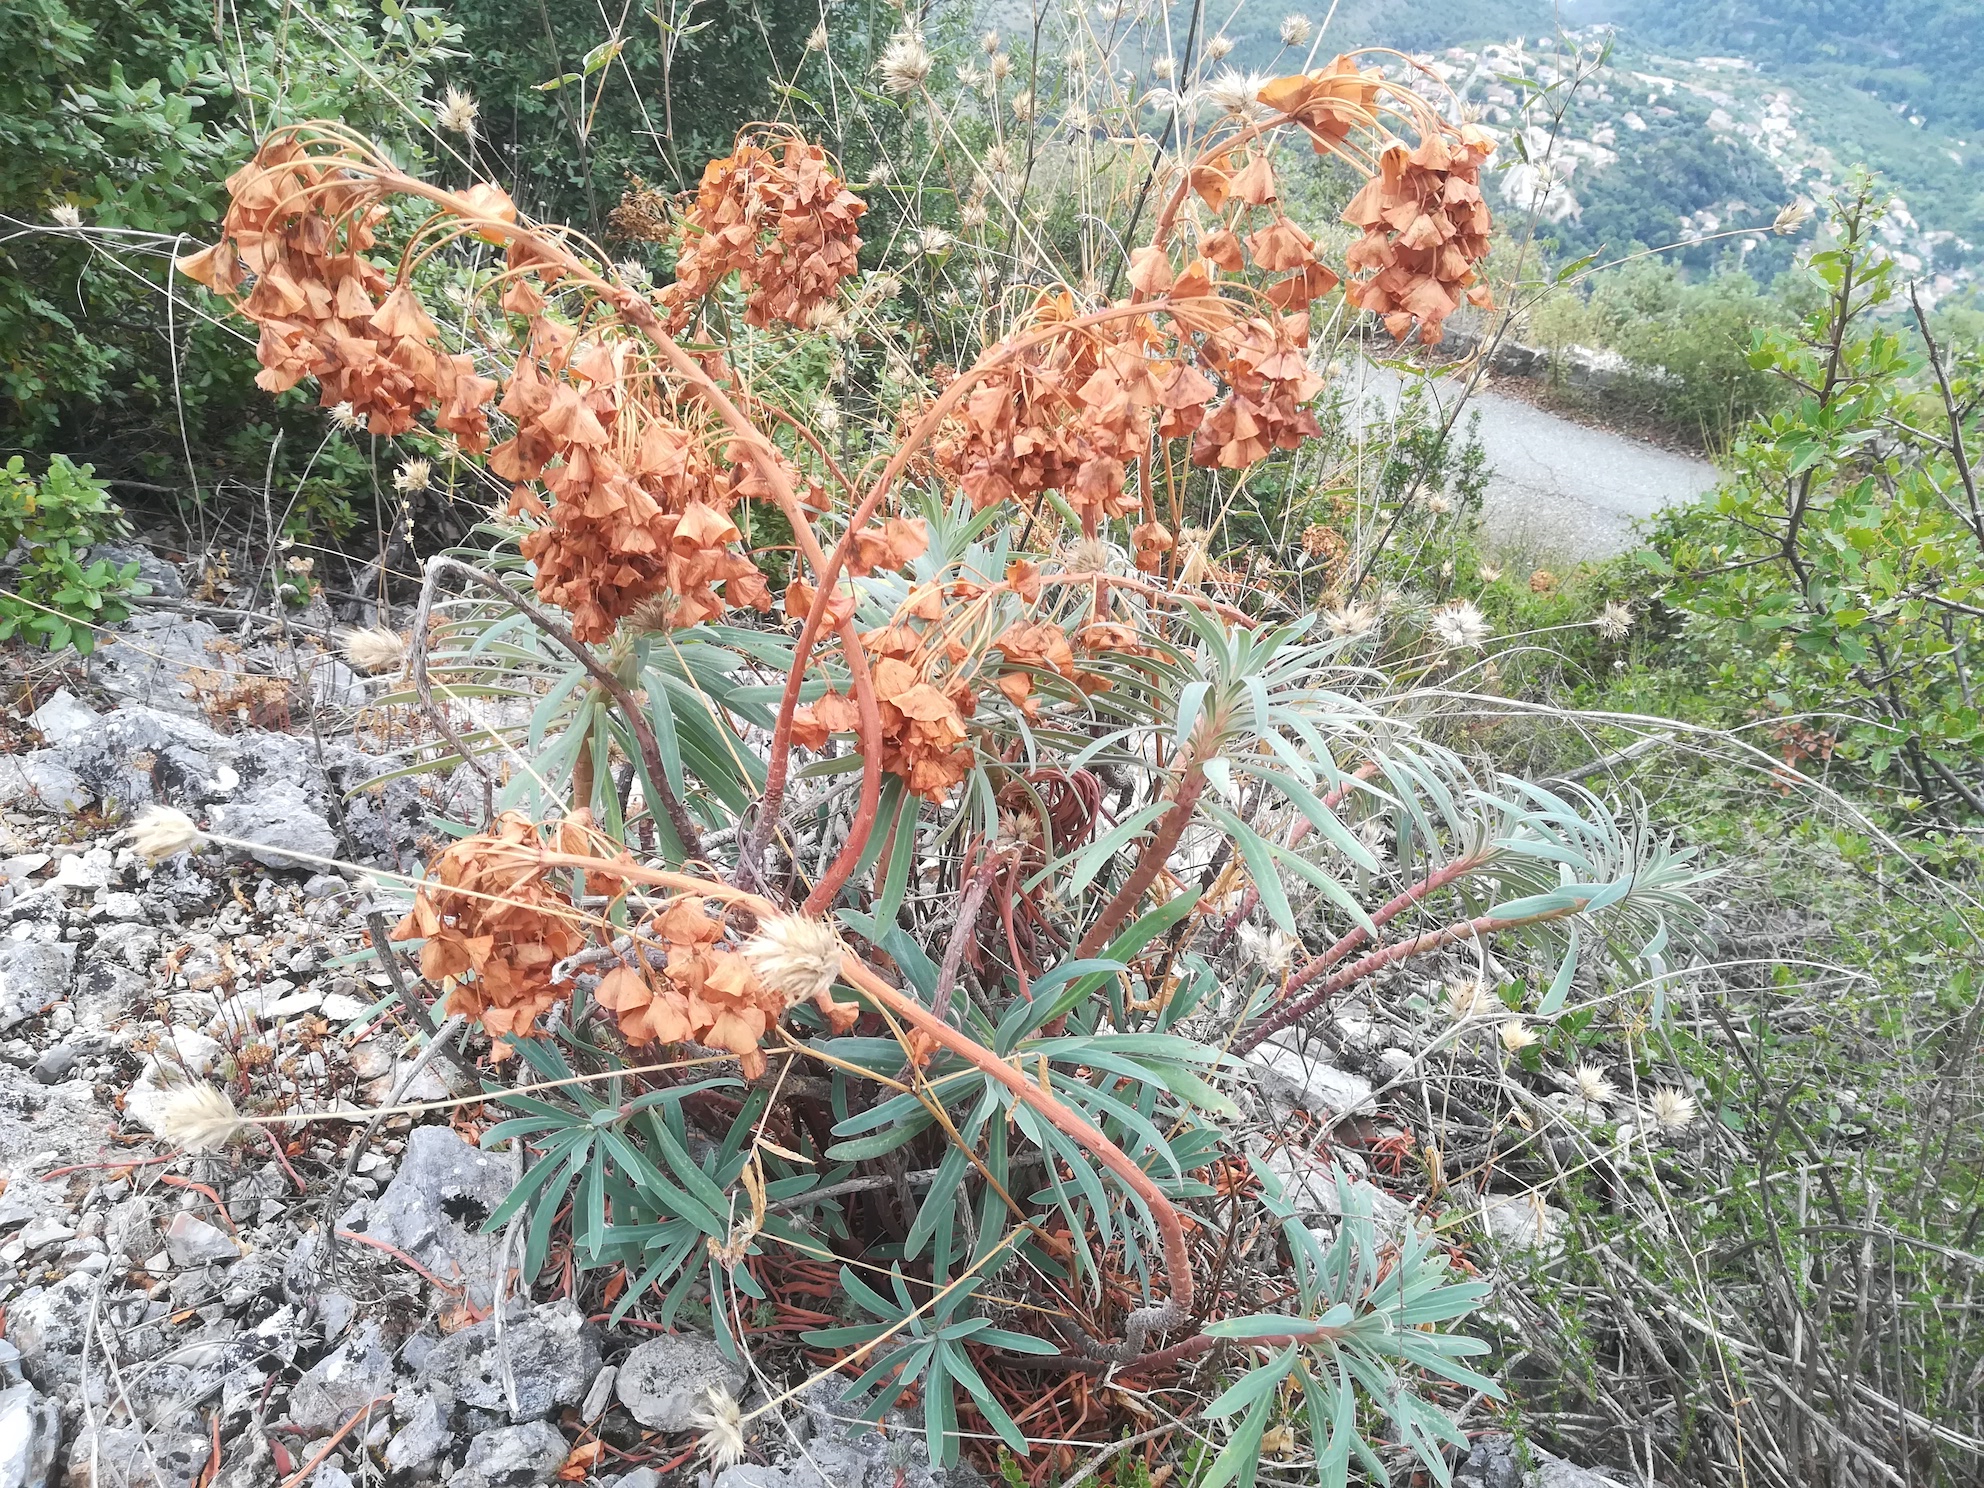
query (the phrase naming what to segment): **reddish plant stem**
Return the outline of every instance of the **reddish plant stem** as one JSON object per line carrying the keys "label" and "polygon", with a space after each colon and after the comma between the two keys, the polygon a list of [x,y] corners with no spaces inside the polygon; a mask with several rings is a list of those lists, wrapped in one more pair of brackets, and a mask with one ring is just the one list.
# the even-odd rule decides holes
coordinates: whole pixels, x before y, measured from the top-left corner
{"label": "reddish plant stem", "polygon": [[[1345,1330],[1333,1327],[1316,1328],[1262,1337],[1236,1338],[1215,1336],[1202,1333],[1167,1348],[1150,1353],[1116,1367],[1112,1378],[1122,1378],[1174,1366],[1208,1352],[1221,1345],[1280,1348],[1292,1344],[1317,1344],[1340,1338]],[[1103,1372],[1106,1363],[1078,1354],[1061,1354],[1037,1359],[1041,1366],[1058,1366],[1085,1371]],[[1022,1356],[1014,1358],[1016,1363],[1032,1364],[1037,1361]]]}
{"label": "reddish plant stem", "polygon": [[1131,1315],[1125,1334],[1137,1349],[1150,1331],[1159,1331],[1189,1314],[1194,1301],[1194,1280],[1189,1247],[1179,1212],[1150,1176],[1094,1126],[992,1052],[934,1017],[919,1003],[894,989],[852,955],[842,956],[842,979],[1012,1092],[1014,1096],[1086,1149],[1146,1204],[1160,1233],[1170,1294],[1166,1304]]}
{"label": "reddish plant stem", "polygon": [[[1410,886],[1370,915],[1373,927],[1380,928],[1434,892],[1478,869],[1487,860],[1482,855],[1455,860]],[[1278,996],[1277,1002],[1292,996],[1370,938],[1370,932],[1358,925],[1292,975]]]}
{"label": "reddish plant stem", "polygon": [[1109,943],[1117,928],[1133,913],[1175,849],[1190,820],[1206,782],[1201,762],[1193,757],[1180,781],[1170,809],[1166,812],[1126,880],[1104,908],[1076,948],[1075,959],[1087,959],[1098,955]]}
{"label": "reddish plant stem", "polygon": [[[1189,1315],[1195,1291],[1188,1244],[1179,1211],[1151,1178],[1101,1131],[998,1055],[936,1017],[919,1002],[892,987],[855,955],[843,952],[840,978],[914,1029],[1008,1089],[1022,1103],[1087,1150],[1147,1205],[1161,1237],[1170,1296],[1166,1304],[1134,1313],[1125,1328],[1130,1343],[1140,1350],[1143,1338]],[[638,864],[629,859],[611,859],[539,850],[530,855],[546,868],[574,868],[722,901],[764,917],[778,916],[780,909],[762,896],[719,882]]]}
{"label": "reddish plant stem", "polygon": [[[570,654],[619,707],[634,738],[648,779],[688,859],[703,857],[700,835],[686,808],[667,783],[656,735],[625,684],[572,635],[571,631],[501,581],[460,560],[437,555],[426,563],[424,590],[444,573],[453,573],[509,605]],[[591,808],[592,776],[596,768],[588,735],[575,769],[573,806]],[[416,670],[425,665],[424,635],[416,635]]]}
{"label": "reddish plant stem", "polygon": [[[995,347],[951,383],[896,450],[848,520],[846,530],[831,554],[814,563],[817,589],[795,648],[770,747],[767,782],[759,803],[759,818],[751,835],[750,852],[760,855],[778,818],[789,773],[792,721],[807,663],[818,640],[853,538],[868,522],[917,449],[927,442],[972,387],[1011,357],[1035,345],[1109,320],[1146,315],[1171,303],[1162,301],[1133,306],[1115,306],[1069,322],[1054,324]],[[857,860],[875,815],[869,792],[880,793],[879,721],[873,743],[863,728],[864,774],[862,802],[842,852],[821,882],[839,888]],[[866,666],[851,621],[840,627],[851,673]],[[796,538],[817,548],[806,519],[793,517]],[[817,887],[808,906],[820,896]]]}
{"label": "reddish plant stem", "polygon": [[1015,920],[1015,884],[1009,879],[1002,887],[998,908],[1020,993],[1027,1002],[1033,1000],[1024,958],[1017,940]]}
{"label": "reddish plant stem", "polygon": [[322,1444],[313,1457],[296,1473],[284,1480],[281,1488],[298,1488],[332,1452],[348,1433],[371,1413],[373,1409],[392,1400],[394,1395],[390,1393],[372,1399],[362,1406]]}
{"label": "reddish plant stem", "polygon": [[489,1314],[469,1301],[466,1290],[461,1286],[444,1280],[413,1257],[377,1237],[364,1233],[340,1229],[336,1231],[336,1238],[363,1244],[379,1250],[399,1261],[431,1284],[459,1298],[474,1319],[478,1321]]}
{"label": "reddish plant stem", "polygon": [[1244,1057],[1271,1035],[1299,1021],[1343,989],[1389,966],[1462,940],[1476,939],[1508,929],[1560,919],[1580,912],[1587,901],[1580,900],[1564,908],[1530,916],[1503,918],[1485,914],[1377,949],[1334,974],[1308,996],[1285,1004],[1238,1040],[1232,1053]]}

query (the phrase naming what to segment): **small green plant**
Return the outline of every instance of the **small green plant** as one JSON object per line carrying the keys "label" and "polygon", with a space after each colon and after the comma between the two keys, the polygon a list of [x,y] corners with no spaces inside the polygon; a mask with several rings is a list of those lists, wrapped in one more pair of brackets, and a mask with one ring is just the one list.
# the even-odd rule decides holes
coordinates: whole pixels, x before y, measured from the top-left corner
{"label": "small green plant", "polygon": [[88,464],[77,466],[58,453],[39,480],[27,474],[22,456],[14,456],[0,472],[0,547],[12,554],[19,548],[18,575],[12,588],[0,592],[0,641],[29,635],[52,651],[70,647],[86,656],[93,650],[96,627],[122,622],[129,614],[128,598],[150,592],[139,578],[136,561],[114,566],[105,558],[85,562],[87,549],[126,529],[121,515]]}

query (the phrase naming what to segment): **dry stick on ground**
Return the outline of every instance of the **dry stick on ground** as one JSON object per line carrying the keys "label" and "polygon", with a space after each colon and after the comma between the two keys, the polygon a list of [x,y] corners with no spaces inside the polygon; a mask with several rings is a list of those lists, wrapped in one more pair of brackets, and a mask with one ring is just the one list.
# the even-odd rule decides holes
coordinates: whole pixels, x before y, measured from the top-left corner
{"label": "dry stick on ground", "polygon": [[[356,1172],[358,1163],[388,1116],[385,1109],[372,1118],[354,1140],[346,1160],[329,1194],[326,1208],[328,1236],[319,1265],[319,1274],[327,1279],[334,1279],[337,1260],[337,1221],[345,1189]],[[435,1030],[403,1076],[397,1081],[384,1105],[388,1109],[398,1106],[434,1058],[444,1054],[446,1044],[461,1031],[467,1020],[464,1014],[453,1014]]]}

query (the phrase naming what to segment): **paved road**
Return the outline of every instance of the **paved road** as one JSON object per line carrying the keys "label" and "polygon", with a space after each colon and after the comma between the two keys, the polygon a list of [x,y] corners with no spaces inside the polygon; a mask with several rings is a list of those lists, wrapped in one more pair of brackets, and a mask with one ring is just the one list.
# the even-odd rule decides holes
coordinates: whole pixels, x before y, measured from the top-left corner
{"label": "paved road", "polygon": [[[1694,499],[1713,488],[1719,476],[1713,464],[1559,417],[1491,390],[1476,393],[1461,418],[1479,411],[1478,436],[1493,473],[1484,496],[1484,522],[1491,541],[1520,555],[1564,560],[1602,557],[1632,546],[1631,524],[1669,504]],[[1367,403],[1376,411],[1395,407],[1401,384],[1395,374],[1365,364],[1361,369]],[[1441,400],[1458,396],[1459,385],[1440,379],[1429,386]]]}

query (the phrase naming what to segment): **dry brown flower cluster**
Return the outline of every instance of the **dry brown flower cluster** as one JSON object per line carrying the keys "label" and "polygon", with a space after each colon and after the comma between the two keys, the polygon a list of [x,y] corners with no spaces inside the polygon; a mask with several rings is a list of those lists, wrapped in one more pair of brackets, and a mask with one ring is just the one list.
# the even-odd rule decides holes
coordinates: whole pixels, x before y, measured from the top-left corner
{"label": "dry brown flower cluster", "polygon": [[[731,942],[733,926],[709,913],[700,900],[687,898],[677,900],[642,926],[633,955],[639,966],[622,964],[603,976],[595,993],[596,1000],[615,1014],[619,1030],[630,1046],[689,1041],[739,1054],[746,1077],[756,1079],[766,1068],[759,1044],[791,1004],[787,994],[765,983],[744,951]],[[837,1029],[850,1027],[858,1011],[852,1005],[836,1003],[822,990],[814,1001]],[[650,957],[665,957],[665,968],[657,971]]]}
{"label": "dry brown flower cluster", "polygon": [[1342,533],[1327,524],[1313,523],[1303,529],[1300,542],[1305,556],[1322,564],[1326,576],[1333,572],[1348,554],[1349,543]]}
{"label": "dry brown flower cluster", "polygon": [[1290,75],[1270,82],[1258,94],[1259,100],[1273,110],[1289,115],[1308,131],[1317,154],[1343,146],[1355,128],[1369,120],[1385,80],[1376,69],[1360,69],[1351,57],[1340,55],[1314,73]]}
{"label": "dry brown flower cluster", "polygon": [[1005,501],[1030,502],[1046,490],[1061,490],[1087,519],[1104,520],[1137,510],[1137,495],[1126,489],[1127,466],[1147,450],[1153,422],[1170,437],[1188,431],[1214,387],[1186,362],[1155,354],[1157,337],[1148,317],[1130,316],[1074,327],[1082,315],[1072,295],[1059,291],[1040,296],[1028,326],[1014,341],[1022,343],[1028,334],[1068,326],[1065,334],[1043,335],[1016,350],[976,382],[931,450],[938,469],[957,481],[977,510]]}
{"label": "dry brown flower cluster", "polygon": [[1379,152],[1379,170],[1345,209],[1343,220],[1363,230],[1364,236],[1345,255],[1353,272],[1362,274],[1346,292],[1352,304],[1381,315],[1394,337],[1403,340],[1416,320],[1421,341],[1431,345],[1441,340],[1443,320],[1464,300],[1486,308],[1493,304],[1487,285],[1479,281],[1479,266],[1488,255],[1490,214],[1480,192],[1479,174],[1495,144],[1474,125],[1464,125],[1456,135],[1428,134],[1416,148],[1394,139]]}
{"label": "dry brown flower cluster", "polygon": [[[491,451],[490,469],[513,483],[511,510],[535,517],[539,524],[522,540],[522,552],[535,563],[539,595],[572,613],[574,635],[587,642],[607,639],[619,620],[640,609],[647,621],[683,627],[714,618],[733,605],[769,610],[773,598],[756,564],[730,547],[741,535],[733,519],[733,475],[710,453],[707,433],[678,423],[653,395],[654,379],[639,374],[636,341],[610,331],[586,337],[544,315],[542,298],[528,282],[518,278],[504,297],[505,308],[530,316],[531,337],[498,407],[515,421],[516,435]],[[535,493],[536,481],[554,498],[548,506]]]}
{"label": "dry brown flower cluster", "polygon": [[541,830],[520,812],[503,813],[488,831],[456,841],[433,858],[410,911],[392,932],[393,940],[423,939],[419,967],[427,980],[450,988],[445,1011],[475,1017],[499,1040],[533,1033],[536,1021],[570,990],[555,987],[551,973],[558,962],[584,948],[586,935],[568,892],[541,860],[545,849],[589,851],[581,823]]}
{"label": "dry brown flower cluster", "polygon": [[[1071,633],[1061,622],[1022,619],[1008,624],[975,652],[962,637],[966,628],[945,600],[974,602],[990,592],[984,585],[961,579],[944,585],[920,585],[889,624],[860,634],[862,650],[869,661],[882,724],[883,768],[904,778],[909,791],[939,801],[970,771],[974,758],[966,727],[988,685],[1030,720],[1038,719],[1041,703],[1035,675],[1053,673],[1087,692],[1108,688],[1107,680],[1079,666],[1081,653],[1140,650],[1140,638],[1132,627],[1096,619]],[[792,739],[806,748],[823,749],[831,736],[857,732],[859,716],[855,700],[831,689],[823,697],[794,711]],[[1002,586],[1030,605],[1040,600],[1041,588],[1038,566],[1024,560],[1013,563]]]}
{"label": "dry brown flower cluster", "polygon": [[775,321],[805,328],[834,298],[841,283],[858,270],[858,223],[866,205],[846,188],[823,149],[797,138],[758,140],[743,135],[730,155],[709,162],[683,225],[683,244],[673,283],[660,292],[674,330],[687,326],[697,304],[734,270],[745,293],[747,324],[762,327]]}
{"label": "dry brown flower cluster", "polygon": [[[539,828],[520,812],[502,813],[489,829],[454,843],[434,858],[409,913],[392,932],[393,940],[422,939],[421,974],[449,988],[446,1011],[475,1017],[498,1040],[531,1036],[539,1019],[572,990],[552,980],[556,966],[585,947],[593,917],[576,908],[561,875],[583,872],[588,892],[619,895],[625,884],[607,865],[633,859],[593,829],[589,812],[574,811],[555,827]],[[692,897],[675,899],[634,928],[629,957],[602,977],[594,996],[610,1011],[629,1046],[691,1041],[737,1054],[753,1079],[764,1070],[759,1042],[791,1005],[810,999],[838,1030],[851,1026],[857,1009],[830,999],[830,975],[798,988],[768,985],[735,937],[735,928]],[[571,869],[547,860],[547,853],[596,860],[600,869]]]}
{"label": "dry brown flower cluster", "polygon": [[[434,409],[435,424],[470,452],[485,448],[488,428],[485,408],[498,384],[474,373],[471,357],[438,349],[438,330],[405,280],[394,281],[366,256],[387,212],[373,183],[313,158],[304,143],[286,131],[273,136],[226,182],[231,200],[217,244],[179,261],[180,271],[230,300],[260,327],[258,384],[272,393],[286,391],[308,377],[318,378],[323,407],[345,404],[377,435],[398,435],[413,429],[418,414]],[[482,184],[461,195],[466,215],[513,222],[516,210],[501,188]],[[255,283],[244,297],[239,290],[250,273]]]}

